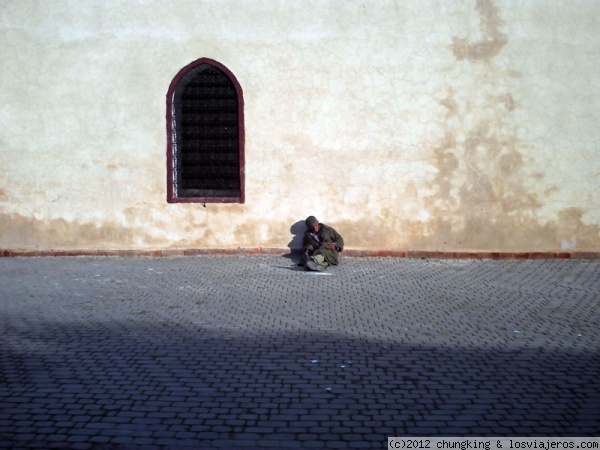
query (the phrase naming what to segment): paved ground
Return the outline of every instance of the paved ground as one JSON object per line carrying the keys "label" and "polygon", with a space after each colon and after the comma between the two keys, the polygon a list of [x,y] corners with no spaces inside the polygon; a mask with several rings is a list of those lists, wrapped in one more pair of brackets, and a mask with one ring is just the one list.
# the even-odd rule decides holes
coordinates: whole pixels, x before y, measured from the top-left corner
{"label": "paved ground", "polygon": [[200,448],[386,448],[388,436],[517,436],[600,436],[600,260],[497,261],[345,258],[340,266],[322,274],[301,271],[292,259],[278,256],[156,258],[0,258],[0,448],[154,448],[158,446]]}

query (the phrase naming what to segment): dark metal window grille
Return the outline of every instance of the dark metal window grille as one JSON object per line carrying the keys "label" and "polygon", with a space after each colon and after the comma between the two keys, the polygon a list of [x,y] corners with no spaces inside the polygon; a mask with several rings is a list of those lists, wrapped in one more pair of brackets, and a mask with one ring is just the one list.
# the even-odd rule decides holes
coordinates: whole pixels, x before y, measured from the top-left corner
{"label": "dark metal window grille", "polygon": [[241,89],[233,77],[224,67],[210,60],[199,60],[196,64],[183,70],[174,82],[169,92],[171,96],[170,117],[169,186],[168,201],[225,202],[243,202],[243,119],[243,102],[241,98]]}

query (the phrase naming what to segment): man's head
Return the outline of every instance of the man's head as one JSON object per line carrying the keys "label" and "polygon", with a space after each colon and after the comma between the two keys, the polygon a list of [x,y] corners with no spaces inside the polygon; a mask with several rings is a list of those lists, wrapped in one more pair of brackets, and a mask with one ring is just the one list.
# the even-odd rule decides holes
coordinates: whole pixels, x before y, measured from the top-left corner
{"label": "man's head", "polygon": [[305,221],[305,223],[309,230],[310,230],[314,232],[318,232],[319,228],[319,223],[317,219],[313,216],[309,216]]}

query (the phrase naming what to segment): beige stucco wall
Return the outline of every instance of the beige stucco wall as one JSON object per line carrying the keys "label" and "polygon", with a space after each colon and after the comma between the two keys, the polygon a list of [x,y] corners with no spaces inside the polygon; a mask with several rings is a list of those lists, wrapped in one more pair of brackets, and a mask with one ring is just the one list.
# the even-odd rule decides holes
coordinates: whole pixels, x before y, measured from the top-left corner
{"label": "beige stucco wall", "polygon": [[[291,226],[311,214],[338,229],[352,249],[471,251],[600,250],[600,126],[600,56],[599,1],[496,0],[300,1],[183,1],[4,0],[0,8],[0,248],[51,249],[128,249],[286,247],[292,240]],[[180,69],[201,56],[217,60],[233,72],[244,90],[246,143],[246,204],[167,204],[166,199],[166,95],[170,82]]]}

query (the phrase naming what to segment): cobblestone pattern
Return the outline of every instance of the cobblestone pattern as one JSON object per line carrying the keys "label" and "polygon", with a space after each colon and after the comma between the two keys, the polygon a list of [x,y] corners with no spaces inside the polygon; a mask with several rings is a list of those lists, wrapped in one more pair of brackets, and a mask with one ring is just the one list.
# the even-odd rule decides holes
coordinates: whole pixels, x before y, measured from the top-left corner
{"label": "cobblestone pattern", "polygon": [[302,271],[291,258],[268,255],[246,256],[163,258],[0,258],[0,448],[231,448],[386,448],[388,436],[414,435],[579,436],[600,435],[600,260],[429,260],[381,258],[345,258],[341,265],[322,273]]}

